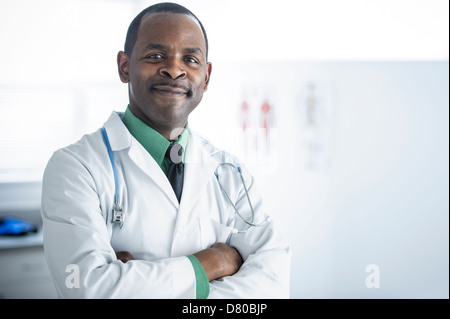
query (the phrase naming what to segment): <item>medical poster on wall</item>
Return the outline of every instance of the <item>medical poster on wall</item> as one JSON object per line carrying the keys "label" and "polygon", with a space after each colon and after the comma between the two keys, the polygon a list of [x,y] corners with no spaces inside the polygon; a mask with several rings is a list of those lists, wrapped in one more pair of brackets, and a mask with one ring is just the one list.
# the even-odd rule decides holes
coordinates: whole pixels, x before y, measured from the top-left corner
{"label": "medical poster on wall", "polygon": [[298,94],[296,104],[297,112],[296,112],[301,149],[301,161],[303,168],[309,171],[326,171],[331,168],[332,162],[333,117],[333,107],[331,93],[331,86],[329,82],[321,80],[307,80],[299,83]]}
{"label": "medical poster on wall", "polygon": [[267,173],[272,172],[278,168],[278,126],[276,114],[277,110],[277,104],[274,90],[269,90],[263,86],[254,85],[242,88],[241,96],[238,107],[239,108],[240,138],[240,151],[242,156],[250,163],[256,163],[259,168]]}

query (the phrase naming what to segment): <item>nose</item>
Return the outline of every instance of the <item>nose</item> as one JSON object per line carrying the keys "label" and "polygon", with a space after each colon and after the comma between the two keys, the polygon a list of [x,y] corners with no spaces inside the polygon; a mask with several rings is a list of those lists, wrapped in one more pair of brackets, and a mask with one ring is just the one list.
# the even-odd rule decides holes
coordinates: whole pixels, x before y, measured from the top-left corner
{"label": "nose", "polygon": [[176,57],[175,56],[170,58],[167,58],[164,64],[160,69],[159,72],[161,76],[165,77],[169,77],[172,79],[180,79],[185,77],[186,75],[185,69],[183,68],[182,61]]}

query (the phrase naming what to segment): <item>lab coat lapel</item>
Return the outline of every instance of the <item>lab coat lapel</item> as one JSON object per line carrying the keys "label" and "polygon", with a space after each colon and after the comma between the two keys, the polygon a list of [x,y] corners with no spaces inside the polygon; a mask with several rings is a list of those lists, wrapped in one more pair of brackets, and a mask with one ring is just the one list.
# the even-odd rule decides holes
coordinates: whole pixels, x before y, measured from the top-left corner
{"label": "lab coat lapel", "polygon": [[142,145],[133,138],[129,151],[129,156],[142,171],[155,181],[155,183],[164,193],[170,200],[175,207],[178,208],[179,204],[173,189],[167,177],[164,173],[160,167],[153,158]]}
{"label": "lab coat lapel", "polygon": [[113,151],[119,151],[128,147],[128,154],[132,161],[147,175],[154,180],[156,185],[160,188],[173,204],[174,206],[178,208],[179,204],[171,185],[166,176],[154,159],[145,149],[131,134],[125,126],[117,113],[113,112],[113,113],[104,125]]}
{"label": "lab coat lapel", "polygon": [[188,216],[190,210],[198,199],[208,181],[210,181],[216,167],[217,167],[217,163],[211,157],[211,151],[197,135],[191,133],[188,147],[186,152],[183,190],[179,212],[179,216],[183,215]]}

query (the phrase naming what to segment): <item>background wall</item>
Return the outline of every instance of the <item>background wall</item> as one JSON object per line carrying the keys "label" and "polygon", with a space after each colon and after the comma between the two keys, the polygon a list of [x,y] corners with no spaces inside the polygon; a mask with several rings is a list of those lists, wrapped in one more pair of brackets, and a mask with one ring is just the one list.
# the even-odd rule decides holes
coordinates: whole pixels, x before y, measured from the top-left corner
{"label": "background wall", "polygon": [[[209,119],[220,119],[208,135],[220,139],[214,132],[239,131],[237,127],[226,127],[240,117],[229,113],[230,106],[239,112],[239,102],[246,98],[241,88],[253,87],[255,92],[270,101],[276,113],[276,126],[269,131],[274,134],[268,154],[232,141],[223,144],[241,157],[254,172],[266,202],[266,209],[271,213],[290,241],[293,249],[292,280],[292,297],[303,298],[438,298],[448,296],[448,143],[448,62],[266,62],[262,63],[247,63],[221,69],[216,67],[215,85],[196,114],[211,112]],[[313,96],[317,102],[317,125],[312,128],[305,125],[306,112],[311,93],[308,89],[312,82],[315,86]],[[366,266],[376,264],[380,271],[380,289],[368,289]],[[231,77],[235,78],[232,84],[225,85],[224,81]],[[236,133],[240,141],[246,138],[245,134]],[[211,100],[213,94],[227,98]],[[259,142],[263,140],[260,135],[254,134]]]}
{"label": "background wall", "polygon": [[[190,126],[219,146],[236,154],[253,171],[265,200],[266,208],[293,246],[291,298],[448,298],[449,199],[448,1],[322,1],[181,1],[201,19],[208,33],[213,71],[210,87],[202,102],[190,118]],[[15,214],[39,222],[40,179],[47,160],[55,149],[71,143],[102,125],[112,110],[123,111],[127,103],[126,87],[118,80],[115,62],[117,51],[122,49],[128,23],[138,13],[153,1],[33,1],[0,2],[1,61],[5,61],[0,76],[0,108],[3,115],[0,120],[0,215]],[[379,288],[371,288],[377,281],[370,281],[376,274],[379,280]],[[271,112],[262,112],[266,102]]]}

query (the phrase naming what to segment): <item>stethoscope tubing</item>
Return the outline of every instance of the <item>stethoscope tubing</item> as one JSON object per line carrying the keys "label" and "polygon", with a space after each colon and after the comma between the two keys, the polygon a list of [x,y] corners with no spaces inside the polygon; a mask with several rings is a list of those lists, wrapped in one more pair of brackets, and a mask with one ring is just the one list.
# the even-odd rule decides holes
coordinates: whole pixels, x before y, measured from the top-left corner
{"label": "stethoscope tubing", "polygon": [[[266,218],[263,222],[258,224],[254,223],[254,209],[252,204],[250,198],[246,184],[244,180],[240,166],[227,162],[218,164],[218,165],[214,173],[216,177],[217,181],[222,192],[229,203],[233,208],[235,212],[242,220],[245,224],[249,225],[249,228],[242,230],[238,230],[239,233],[244,233],[249,231],[253,227],[260,227],[265,225],[271,218]],[[237,208],[231,199],[220,181],[218,170],[220,167],[225,165],[230,166],[234,168],[238,173],[240,177],[247,199],[251,212],[251,221],[246,220],[239,212]],[[114,156],[105,127],[102,127],[101,130],[105,145],[106,145],[108,154],[111,164],[114,177],[114,186],[115,184],[114,199],[113,212],[111,222],[114,223],[120,223],[120,228],[122,228],[124,221],[125,213],[122,208],[120,204],[119,190],[118,183],[117,172],[115,163]]]}
{"label": "stethoscope tubing", "polygon": [[[239,233],[244,233],[249,231],[253,227],[260,227],[264,225],[270,220],[266,218],[262,223],[254,224],[254,210],[250,198],[246,184],[244,180],[240,166],[231,163],[225,162],[227,163],[222,163],[217,166],[215,173],[214,173],[218,182],[220,188],[225,197],[229,203],[233,208],[236,214],[241,218],[243,222],[250,226],[250,227],[245,230],[238,230]],[[218,173],[219,167],[226,165],[235,168],[239,175],[246,195],[247,200],[249,204],[251,212],[251,221],[246,220],[239,212],[237,208],[231,199],[220,181]]]}

